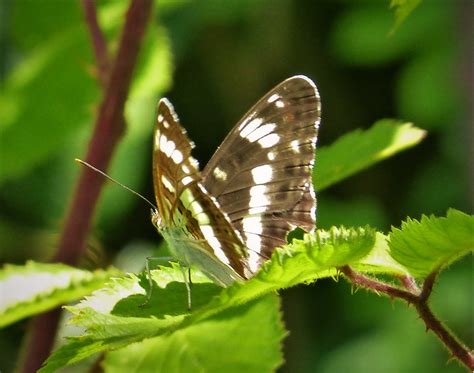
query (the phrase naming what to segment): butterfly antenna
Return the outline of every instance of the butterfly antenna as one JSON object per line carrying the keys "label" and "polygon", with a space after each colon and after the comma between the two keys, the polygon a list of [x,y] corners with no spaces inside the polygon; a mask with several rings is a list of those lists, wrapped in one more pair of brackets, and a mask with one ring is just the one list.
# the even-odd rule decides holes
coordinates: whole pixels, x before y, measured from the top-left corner
{"label": "butterfly antenna", "polygon": [[148,199],[132,189],[116,180],[111,177],[104,172],[84,161],[76,158],[75,161],[87,167],[100,174],[109,180],[127,190],[133,194],[137,196],[143,200],[148,204],[155,210],[157,210],[157,207],[150,201]]}

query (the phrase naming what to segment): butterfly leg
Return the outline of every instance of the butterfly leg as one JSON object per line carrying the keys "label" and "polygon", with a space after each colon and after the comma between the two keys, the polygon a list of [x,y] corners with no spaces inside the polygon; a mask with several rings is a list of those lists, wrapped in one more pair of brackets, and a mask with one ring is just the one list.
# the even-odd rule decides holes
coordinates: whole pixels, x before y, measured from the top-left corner
{"label": "butterfly leg", "polygon": [[188,311],[189,310],[191,310],[192,305],[191,288],[192,284],[191,277],[191,270],[188,266],[187,270],[188,268],[187,274],[186,271],[185,266],[180,263],[180,268],[182,272],[187,292]]}
{"label": "butterfly leg", "polygon": [[191,273],[191,269],[189,266],[188,271],[188,278],[191,289],[193,284],[192,282]]}
{"label": "butterfly leg", "polygon": [[145,268],[148,281],[149,285],[149,289],[146,292],[146,299],[144,303],[140,305],[141,307],[146,306],[150,302],[152,295],[153,287],[154,287],[151,275],[150,264],[151,260],[158,261],[164,261],[168,262],[174,259],[173,257],[147,257],[146,260],[146,264]]}

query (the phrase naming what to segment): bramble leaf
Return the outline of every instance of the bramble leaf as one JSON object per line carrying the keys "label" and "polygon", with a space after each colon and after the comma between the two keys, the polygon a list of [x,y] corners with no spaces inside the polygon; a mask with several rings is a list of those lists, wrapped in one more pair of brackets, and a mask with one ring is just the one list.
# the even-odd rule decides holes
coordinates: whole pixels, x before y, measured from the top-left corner
{"label": "bramble leaf", "polygon": [[6,265],[0,272],[0,327],[8,325],[23,318],[40,313],[66,303],[79,299],[104,285],[105,282],[118,273],[116,269],[89,271],[76,269],[62,264],[44,264],[29,261],[25,266],[13,265]]}
{"label": "bramble leaf", "polygon": [[[132,353],[148,361],[153,358],[148,352],[150,347],[160,350],[162,364],[170,358],[170,368],[180,362],[169,347],[181,341],[185,344],[200,334],[211,338],[210,330],[215,341],[227,341],[241,329],[251,328],[255,337],[249,342],[253,348],[248,349],[236,342],[236,350],[226,349],[228,356],[223,352],[203,362],[203,370],[213,370],[218,362],[222,362],[222,369],[231,369],[235,362],[235,356],[239,355],[240,367],[250,371],[271,371],[281,363],[280,343],[284,333],[280,324],[277,304],[272,295],[275,291],[302,283],[314,281],[319,278],[337,275],[337,267],[356,262],[368,254],[375,243],[375,231],[369,228],[348,229],[344,228],[333,228],[328,231],[318,231],[313,234],[306,234],[302,240],[293,239],[292,243],[278,249],[255,276],[249,280],[236,283],[225,289],[220,288],[198,272],[193,271],[193,308],[191,313],[187,312],[186,291],[181,270],[174,266],[152,271],[152,278],[155,283],[150,303],[143,307],[147,282],[145,278],[141,279],[133,275],[114,280],[76,306],[67,308],[74,314],[70,322],[87,330],[84,336],[73,339],[51,356],[42,372],[49,372],[59,367],[76,362],[95,353],[110,351],[143,341],[143,351],[136,347],[130,347]],[[204,356],[211,347],[204,344],[201,350],[200,345],[183,348],[183,355]],[[264,363],[255,357],[255,351],[273,357]],[[263,323],[259,312],[266,313],[273,322]],[[115,355],[109,362],[120,361],[120,356]],[[191,360],[187,368],[196,368]]]}
{"label": "bramble leaf", "polygon": [[463,256],[474,250],[474,216],[466,214],[457,210],[449,209],[446,217],[422,216],[421,221],[409,218],[402,224],[401,229],[393,228],[389,236],[390,255],[409,270],[414,277],[425,277],[434,271],[441,269]]}
{"label": "bramble leaf", "polygon": [[393,27],[392,32],[396,30],[403,22],[414,10],[421,2],[421,0],[391,0],[390,7],[395,10],[395,23]]}
{"label": "bramble leaf", "polygon": [[369,255],[365,257],[358,262],[353,264],[352,267],[359,272],[375,274],[387,274],[399,276],[405,276],[409,274],[408,270],[390,256],[390,252],[388,244],[388,236],[381,233],[377,232],[374,246]]}
{"label": "bramble leaf", "polygon": [[145,340],[137,344],[132,344],[122,349],[108,353],[103,363],[105,371],[122,372],[142,372],[146,371],[153,372],[159,371],[168,372],[220,371],[233,372],[274,372],[283,361],[281,350],[281,342],[286,333],[280,319],[279,300],[275,295],[268,295],[263,298],[250,302],[238,307],[228,309],[218,315],[170,334]]}
{"label": "bramble leaf", "polygon": [[313,182],[317,192],[348,177],[366,168],[401,151],[418,144],[425,137],[426,132],[414,126],[410,123],[403,123],[399,121],[386,119],[376,122],[369,130],[357,130],[349,133],[343,136],[330,146],[318,148],[316,159],[316,164],[313,171]]}

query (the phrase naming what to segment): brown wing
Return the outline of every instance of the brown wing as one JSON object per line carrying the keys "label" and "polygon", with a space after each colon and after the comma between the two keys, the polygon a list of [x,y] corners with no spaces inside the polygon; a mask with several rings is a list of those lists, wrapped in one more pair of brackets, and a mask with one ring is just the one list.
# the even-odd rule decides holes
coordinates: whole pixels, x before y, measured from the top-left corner
{"label": "brown wing", "polygon": [[[201,251],[205,251],[215,260],[216,264],[224,263],[241,277],[246,277],[246,252],[243,248],[244,244],[230,223],[229,219],[220,209],[215,199],[210,195],[202,184],[197,162],[191,155],[193,144],[188,138],[184,129],[180,124],[172,106],[167,99],[162,99],[158,106],[158,115],[154,138],[153,159],[153,174],[155,194],[157,203],[159,219],[159,229],[165,232],[164,237],[175,241],[170,246],[183,245],[175,253],[180,255],[179,259],[190,265],[200,264]],[[202,268],[206,272],[212,272],[212,268]],[[204,265],[212,267],[212,263]]]}
{"label": "brown wing", "polygon": [[316,200],[311,180],[320,115],[320,98],[315,84],[305,76],[295,76],[282,82],[264,96],[238,123],[225,139],[203,171],[203,182],[205,187],[218,201],[222,210],[228,215],[233,226],[240,232],[249,251],[249,265],[252,271],[256,271],[264,259],[270,256],[275,247],[285,243],[287,233],[297,226],[310,230],[314,229]]}

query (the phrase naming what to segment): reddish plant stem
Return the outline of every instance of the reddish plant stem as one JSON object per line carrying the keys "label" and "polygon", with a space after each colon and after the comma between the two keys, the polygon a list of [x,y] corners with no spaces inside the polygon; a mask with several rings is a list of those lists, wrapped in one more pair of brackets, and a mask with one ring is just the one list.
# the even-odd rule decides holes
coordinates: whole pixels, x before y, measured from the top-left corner
{"label": "reddish plant stem", "polygon": [[89,30],[92,42],[99,78],[104,88],[106,86],[108,79],[108,73],[110,73],[110,62],[107,50],[107,45],[106,40],[98,24],[97,15],[94,0],[83,0],[82,5],[84,10],[84,14]]}
{"label": "reddish plant stem", "polygon": [[422,290],[419,298],[419,302],[425,303],[427,302],[430,295],[431,295],[435,280],[438,274],[438,270],[436,270],[429,274],[425,280],[423,284]]}
{"label": "reddish plant stem", "polygon": [[30,321],[27,338],[24,344],[24,356],[22,360],[22,365],[19,371],[24,372],[36,372],[41,366],[43,362],[49,355],[56,336],[57,327],[61,314],[61,308],[57,308],[39,315]]}
{"label": "reddish plant stem", "polygon": [[414,279],[410,276],[402,276],[401,275],[400,280],[405,288],[409,291],[416,294],[420,293],[420,290],[417,285]]}
{"label": "reddish plant stem", "polygon": [[340,267],[340,271],[353,283],[366,289],[373,291],[377,293],[383,293],[393,298],[399,298],[404,300],[411,304],[417,302],[417,295],[405,290],[397,288],[377,280],[370,278],[359,273],[355,271],[349,266]]}
{"label": "reddish plant stem", "polygon": [[[106,169],[116,145],[124,130],[123,110],[142,39],[151,9],[152,0],[132,0],[127,12],[118,52],[112,67],[97,117],[93,134],[89,144],[86,159],[90,163],[101,169]],[[104,179],[100,177],[86,168],[82,168],[65,221],[54,260],[71,265],[75,265],[86,247],[86,240],[95,208]],[[58,308],[37,317],[32,320],[29,327],[29,337],[25,347],[23,365],[19,371],[27,373],[37,371],[50,353],[58,325],[60,313]],[[90,31],[95,39],[101,35],[96,20],[93,4],[85,0],[86,18],[91,28],[98,28]],[[103,46],[99,45],[96,54],[101,60],[105,57]],[[98,71],[102,76],[107,76],[103,65]],[[95,22],[96,27],[90,23]],[[98,61],[99,65],[104,62]]]}
{"label": "reddish plant stem", "polygon": [[474,371],[474,356],[467,346],[464,346],[461,342],[457,340],[445,325],[438,319],[433,314],[427,303],[423,302],[420,302],[415,304],[418,313],[424,322],[427,330],[432,330],[454,357],[464,364],[471,372]]}
{"label": "reddish plant stem", "polygon": [[414,306],[425,324],[427,330],[432,330],[450,352],[455,357],[470,370],[474,371],[474,355],[470,350],[456,339],[446,326],[435,317],[427,302],[430,295],[438,272],[434,271],[427,277],[423,285],[421,292],[417,291],[413,293],[409,291],[403,290],[385,283],[368,277],[356,272],[347,265],[339,269],[352,283],[374,292],[379,293],[383,293],[393,298],[403,299]]}
{"label": "reddish plant stem", "polygon": [[[144,32],[151,6],[151,0],[133,0],[127,12],[126,21],[119,48],[99,111],[94,130],[87,152],[86,161],[100,169],[106,170],[115,147],[124,130],[122,118],[124,106],[137,57],[140,43]],[[93,212],[102,186],[105,180],[87,168],[83,168],[73,198],[72,204],[61,235],[58,252],[54,260],[69,264],[75,264],[83,251]]]}

